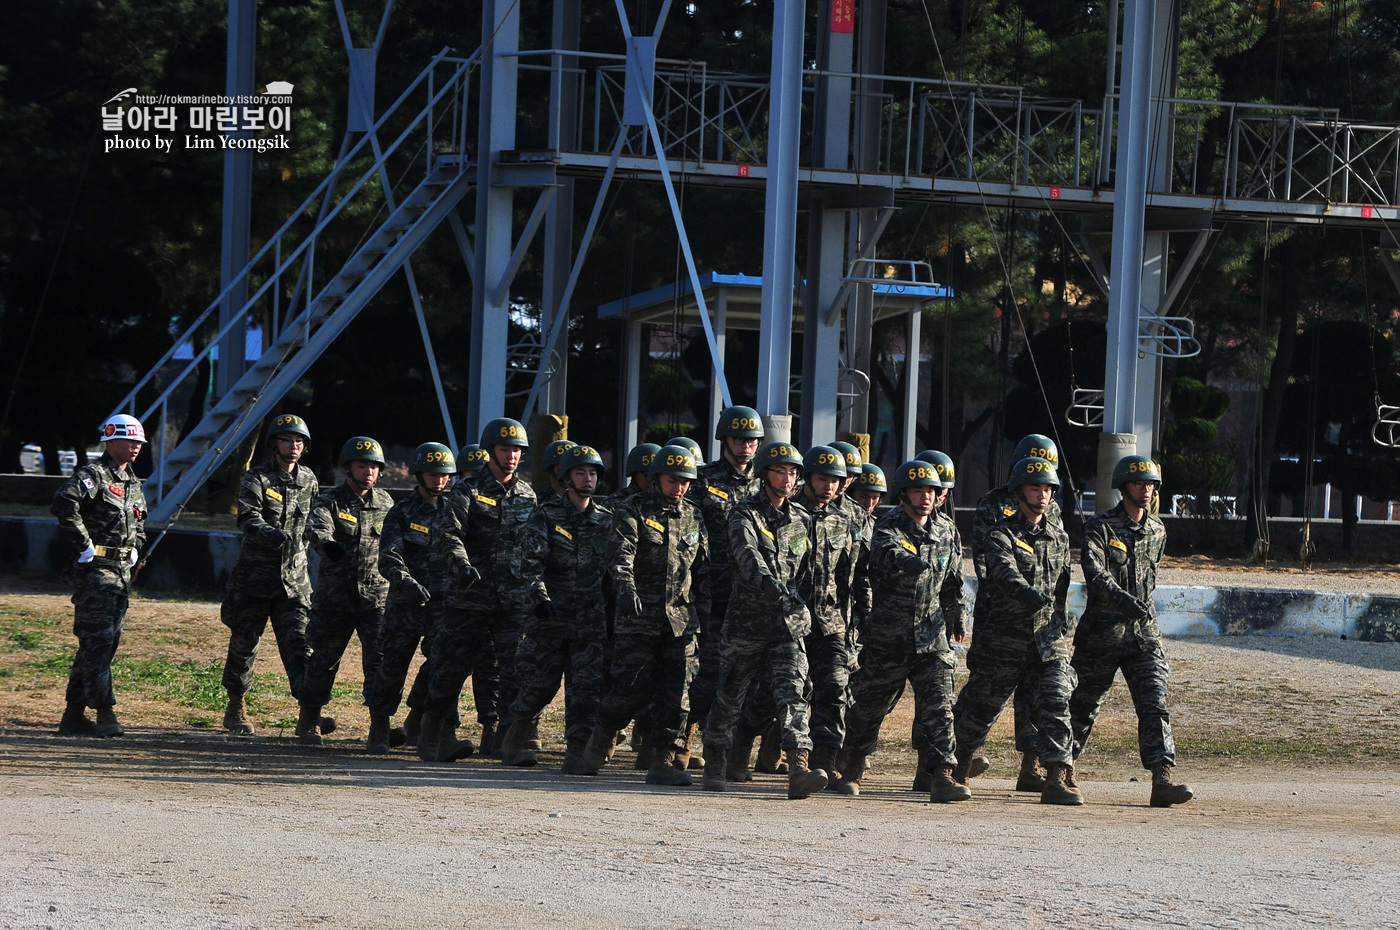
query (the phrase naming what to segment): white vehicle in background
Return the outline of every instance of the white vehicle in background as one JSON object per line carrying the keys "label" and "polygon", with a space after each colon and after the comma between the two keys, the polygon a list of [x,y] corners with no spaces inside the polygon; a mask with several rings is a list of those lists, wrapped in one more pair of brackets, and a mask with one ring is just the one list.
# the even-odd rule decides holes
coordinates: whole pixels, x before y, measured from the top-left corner
{"label": "white vehicle in background", "polygon": [[[29,443],[23,446],[20,453],[20,464],[24,474],[44,474],[44,456],[40,445]],[[77,453],[73,450],[58,450],[59,469],[62,476],[71,476],[77,465]],[[90,462],[93,457],[89,454],[87,457]]]}

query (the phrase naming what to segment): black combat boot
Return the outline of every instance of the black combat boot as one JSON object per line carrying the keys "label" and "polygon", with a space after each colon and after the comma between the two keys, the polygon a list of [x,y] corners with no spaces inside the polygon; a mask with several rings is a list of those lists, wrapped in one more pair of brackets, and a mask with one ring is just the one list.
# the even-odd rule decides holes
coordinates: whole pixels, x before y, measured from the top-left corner
{"label": "black combat boot", "polygon": [[376,714],[371,714],[371,722],[366,741],[366,750],[368,754],[387,755],[390,751],[390,719],[388,715]]}
{"label": "black combat boot", "polygon": [[1041,793],[1041,804],[1076,806],[1085,804],[1082,792],[1073,784],[1072,767],[1066,764],[1051,762],[1046,767],[1045,787]]}
{"label": "black combat boot", "polygon": [[645,784],[675,787],[686,787],[692,785],[693,781],[685,770],[676,768],[674,764],[674,752],[658,749],[653,752],[653,761],[647,772],[645,779]]}
{"label": "black combat boot", "polygon": [[437,762],[452,762],[467,758],[475,753],[477,746],[468,739],[458,740],[456,734],[456,726],[449,720],[444,718],[438,741]]}
{"label": "black combat boot", "polygon": [[809,751],[805,749],[789,750],[789,776],[788,796],[790,800],[804,799],[823,790],[829,781],[825,771],[809,769]]}
{"label": "black combat boot", "polygon": [[95,727],[96,735],[102,738],[106,738],[123,736],[125,732],[117,719],[113,708],[109,706],[97,710]]}
{"label": "black combat boot", "polygon": [[319,720],[319,727],[320,731],[323,736],[328,736],[334,733],[338,725],[335,717],[327,716],[321,716]]}
{"label": "black combat boot", "polygon": [[945,803],[968,800],[972,795],[969,787],[954,780],[953,775],[953,765],[939,765],[934,767],[930,773],[930,803]]}
{"label": "black combat boot", "polygon": [[596,775],[606,763],[614,749],[617,736],[616,731],[607,731],[596,725],[582,753],[580,760],[580,774],[589,775]]}
{"label": "black combat boot", "polygon": [[704,744],[704,768],[702,786],[704,791],[721,792],[726,790],[727,748],[714,744]]}
{"label": "black combat boot", "polygon": [[254,729],[246,714],[244,695],[230,693],[223,721],[224,728],[234,735],[253,735]]}
{"label": "black combat boot", "polygon": [[321,716],[319,706],[301,705],[295,732],[297,741],[304,745],[318,746],[323,744],[323,740],[318,730]]}
{"label": "black combat boot", "polygon": [[534,721],[517,717],[512,723],[503,740],[502,747],[502,761],[508,765],[520,767],[532,767],[538,763],[537,752],[529,747],[528,742]]}
{"label": "black combat boot", "polygon": [[58,734],[77,736],[98,734],[96,724],[86,716],[86,706],[81,703],[69,702],[58,726]]}
{"label": "black combat boot", "polygon": [[443,718],[433,714],[424,714],[422,719],[419,736],[416,746],[417,755],[423,762],[436,762],[438,758],[438,748],[444,724]]}
{"label": "black combat boot", "polygon": [[841,772],[841,776],[836,786],[836,791],[841,794],[849,796],[858,796],[860,792],[860,783],[867,769],[867,756],[859,753],[850,753],[849,758]]}
{"label": "black combat boot", "polygon": [[736,726],[734,739],[729,749],[725,773],[727,780],[737,782],[747,782],[752,780],[752,774],[749,767],[756,735],[740,724]]}
{"label": "black combat boot", "polygon": [[1046,784],[1046,777],[1041,773],[1037,753],[1028,751],[1022,754],[1022,760],[1015,789],[1020,792],[1038,793],[1044,791]]}
{"label": "black combat boot", "polygon": [[1173,765],[1163,760],[1150,767],[1153,775],[1150,807],[1167,807],[1188,802],[1194,797],[1194,793],[1188,785],[1177,783],[1172,780]]}
{"label": "black combat boot", "polygon": [[583,760],[585,741],[580,739],[566,740],[566,750],[560,770],[561,774],[580,775],[594,774],[584,770]]}

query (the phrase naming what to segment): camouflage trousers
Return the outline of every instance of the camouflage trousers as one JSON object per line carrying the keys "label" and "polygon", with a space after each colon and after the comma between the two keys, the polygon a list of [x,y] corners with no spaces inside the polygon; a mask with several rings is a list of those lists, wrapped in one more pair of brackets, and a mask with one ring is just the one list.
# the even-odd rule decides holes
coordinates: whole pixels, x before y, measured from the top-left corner
{"label": "camouflage trousers", "polygon": [[[1039,744],[1037,695],[1034,681],[1026,680],[1017,685],[1012,698],[1013,722],[1016,750],[1021,753],[1036,752]],[[979,620],[984,620],[987,612],[986,602],[980,598],[974,602],[973,619],[968,655],[969,667],[974,660],[973,655],[978,645]],[[915,742],[913,747],[917,750],[928,749]],[[983,622],[979,627],[985,629],[987,624]]]}
{"label": "camouflage trousers", "polygon": [[230,590],[221,607],[221,622],[230,629],[230,640],[222,680],[223,686],[230,696],[244,695],[251,689],[254,669],[260,640],[270,620],[282,663],[286,672],[293,697],[300,698],[301,687],[311,650],[306,634],[309,607],[302,599],[287,596],[267,597],[247,595],[237,590]]}
{"label": "camouflage trousers", "polygon": [[802,642],[733,636],[726,630],[722,651],[722,664],[714,703],[706,721],[704,740],[706,744],[728,747],[731,743],[733,730],[744,709],[745,698],[752,682],[760,672],[767,672],[782,735],[782,747],[788,750],[812,749],[807,718],[808,709],[807,694],[808,661]]}
{"label": "camouflage trousers", "polygon": [[615,635],[613,645],[612,684],[598,707],[596,726],[607,732],[616,732],[651,705],[648,717],[652,724],[647,745],[655,751],[666,752],[679,750],[689,713],[688,688],[695,671],[696,644],[694,634],[689,631],[678,636],[667,632],[654,634],[623,632]]}
{"label": "camouflage trousers", "polygon": [[[813,746],[840,749],[844,743],[847,725],[847,716],[852,702],[850,686],[852,678],[849,645],[851,641],[847,633],[824,635],[815,632],[804,638],[804,647],[808,665],[808,679],[805,693],[810,709],[809,734]],[[740,727],[750,733],[762,733],[778,719],[777,707],[770,682],[766,677],[751,688],[741,716]]]}
{"label": "camouflage trousers", "polygon": [[[483,640],[482,650],[470,671],[473,700],[478,723],[484,726],[488,723],[494,725],[499,718],[498,698],[499,690],[499,673],[492,641],[488,637]],[[422,712],[426,704],[431,673],[431,661],[425,661],[419,667],[405,702],[409,708]],[[424,637],[422,649],[426,660],[430,649],[429,638]],[[453,719],[459,726],[461,721],[459,712],[454,711]]]}
{"label": "camouflage trousers", "polygon": [[1034,686],[1038,692],[1037,744],[1024,751],[1035,751],[1044,763],[1071,763],[1073,758],[1073,741],[1070,728],[1069,700],[1077,679],[1066,654],[1057,654],[1054,659],[1045,660],[1030,635],[1018,636],[986,631],[976,651],[969,650],[967,662],[970,675],[954,707],[956,743],[960,751],[972,754],[984,744],[992,726],[1015,690],[1024,682]]}
{"label": "camouflage trousers", "polygon": [[723,619],[727,610],[727,601],[713,600],[711,612],[700,632],[697,640],[698,658],[698,668],[689,688],[690,722],[703,727],[714,701],[720,674],[723,637]]}
{"label": "camouflage trousers", "polygon": [[80,704],[99,709],[114,706],[116,702],[111,675],[111,665],[119,645],[128,604],[128,586],[121,573],[104,567],[92,568],[78,565],[75,569],[74,617],[73,632],[78,641],[78,648],[73,660],[65,697],[69,704]]}
{"label": "camouflage trousers", "polygon": [[1122,670],[1138,719],[1138,738],[1141,762],[1146,769],[1159,762],[1175,763],[1175,749],[1167,703],[1169,666],[1161,647],[1143,649],[1135,642],[1125,642],[1117,636],[1096,635],[1081,624],[1076,634],[1072,667],[1079,678],[1069,703],[1075,759],[1083,753],[1105,697],[1118,671]]}
{"label": "camouflage trousers", "polygon": [[379,641],[384,612],[378,607],[358,611],[312,608],[305,633],[313,653],[307,663],[300,698],[301,703],[311,706],[323,706],[330,703],[331,692],[347,647],[352,636],[358,636],[361,648],[363,678],[362,695],[366,706],[370,705],[370,695],[380,658]]}
{"label": "camouflage trousers", "polygon": [[604,640],[575,639],[552,636],[525,635],[521,638],[516,657],[516,666],[520,676],[520,685],[512,711],[512,719],[535,719],[558,693],[562,677],[565,696],[565,737],[568,742],[579,741],[580,746],[587,741],[596,724],[599,704],[602,696]]}
{"label": "camouflage trousers", "polygon": [[508,728],[513,719],[512,710],[519,688],[516,656],[524,626],[529,614],[515,610],[481,610],[461,608],[445,608],[433,636],[433,664],[424,711],[436,715],[455,714],[466,681],[480,662],[488,642],[493,647],[498,669],[499,683],[497,705],[500,710],[500,726]]}
{"label": "camouflage trousers", "polygon": [[844,748],[854,754],[869,755],[875,750],[882,724],[902,696],[907,681],[912,684],[915,700],[914,745],[922,753],[926,753],[928,766],[954,765],[957,741],[954,734],[953,707],[955,655],[952,651],[917,653],[910,643],[868,639],[862,643],[861,668],[850,680],[852,707],[848,714]]}
{"label": "camouflage trousers", "polygon": [[366,703],[373,715],[393,716],[398,710],[402,700],[404,684],[415,653],[421,648],[425,660],[419,671],[420,677],[431,672],[431,653],[432,633],[438,616],[444,608],[432,606],[412,606],[391,601],[386,610],[378,641],[379,661],[373,676],[373,686],[368,690]]}

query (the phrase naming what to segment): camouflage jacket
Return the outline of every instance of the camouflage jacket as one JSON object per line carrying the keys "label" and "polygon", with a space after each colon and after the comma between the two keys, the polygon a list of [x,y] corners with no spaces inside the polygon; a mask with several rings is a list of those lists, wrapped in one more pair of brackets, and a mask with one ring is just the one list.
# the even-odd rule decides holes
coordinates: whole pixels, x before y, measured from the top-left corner
{"label": "camouflage jacket", "polygon": [[[607,571],[619,599],[614,632],[656,635],[665,632],[676,636],[697,631],[699,624],[709,619],[710,603],[709,541],[706,529],[697,507],[685,500],[674,503],[662,498],[656,488],[616,510],[609,539]],[[634,593],[640,601],[643,613],[637,617],[627,615],[626,603]]]}
{"label": "camouflage jacket", "polygon": [[[1067,533],[1047,518],[1033,525],[1019,511],[990,533],[986,540],[986,617],[977,619],[994,635],[1034,641],[1043,660],[1068,657],[1070,624],[1065,605],[1071,576],[1071,559]],[[1036,591],[1050,599],[1040,608]]]}
{"label": "camouflage jacket", "polygon": [[648,492],[630,483],[628,485],[606,496],[602,501],[602,505],[611,511],[615,510],[618,506],[632,503],[635,498],[647,494]]}
{"label": "camouflage jacket", "polygon": [[333,539],[345,547],[346,553],[338,563],[327,558],[323,551],[318,567],[312,606],[326,609],[361,610],[384,607],[389,585],[378,567],[380,544],[386,517],[394,503],[387,491],[372,487],[363,498],[345,483],[321,493],[314,501],[304,534],[306,541],[320,551],[324,543]]}
{"label": "camouflage jacket", "polygon": [[579,511],[570,500],[557,498],[537,506],[527,523],[523,545],[523,573],[528,580],[533,599],[537,603],[548,600],[553,604],[556,619],[548,621],[532,617],[526,621],[526,634],[581,640],[601,640],[606,636],[607,618],[602,588],[609,539],[613,520],[611,510],[593,501],[586,510]]}
{"label": "camouflage jacket", "polygon": [[[811,548],[810,569],[798,593],[808,607],[816,633],[824,636],[845,633],[851,598],[850,586],[853,579],[856,547],[861,535],[852,529],[852,517],[838,497],[819,509],[804,490],[793,498],[792,503],[803,508],[808,525]],[[866,515],[862,512],[860,519],[863,526]]]}
{"label": "camouflage jacket", "polygon": [[[1017,515],[1019,511],[1019,502],[1013,490],[1005,485],[989,490],[978,502],[972,523],[971,553],[979,585],[986,576],[987,536],[996,528]],[[1056,499],[1052,497],[1044,516],[1047,521],[1062,529],[1064,525],[1061,509]]]}
{"label": "camouflage jacket", "polygon": [[[913,648],[917,654],[950,652],[949,640],[963,631],[961,553],[947,523],[932,516],[922,527],[900,507],[889,511],[876,523],[869,562],[874,606],[860,629],[862,640],[890,642]],[[921,559],[930,567],[918,572],[907,570]]]}
{"label": "camouflage jacket", "polygon": [[[74,553],[80,553],[89,544],[114,548],[141,548],[145,542],[144,520],[148,512],[140,481],[128,467],[120,470],[105,452],[99,460],[76,469],[55,495],[50,511],[57,517],[62,532],[72,545]],[[130,587],[130,566],[127,561],[115,556],[96,556],[90,563],[74,564],[74,572],[84,573],[100,568],[118,576],[124,586]]]}
{"label": "camouflage jacket", "polygon": [[452,524],[450,544],[482,574],[481,582],[468,586],[457,580],[448,589],[447,602],[450,607],[482,610],[528,611],[534,605],[523,569],[523,547],[526,525],[536,504],[535,491],[518,471],[508,487],[497,480],[488,466],[478,474],[464,478],[455,485],[449,497]]}
{"label": "camouflage jacket", "polygon": [[732,580],[730,574],[729,541],[729,517],[733,506],[759,492],[762,483],[751,466],[749,473],[739,473],[722,454],[719,459],[698,468],[698,480],[691,483],[687,498],[699,508],[708,532],[711,546],[710,563],[711,595],[722,603],[731,597]]}
{"label": "camouflage jacket", "polygon": [[412,604],[412,597],[403,593],[402,582],[410,578],[427,589],[433,599],[444,598],[453,577],[467,562],[459,550],[450,545],[448,537],[452,523],[452,511],[444,494],[434,506],[416,491],[394,504],[384,519],[379,548],[378,569],[390,585],[388,601],[390,609],[401,598]]}
{"label": "camouflage jacket", "polygon": [[724,635],[773,640],[800,640],[812,632],[812,616],[800,593],[811,585],[812,560],[808,510],[790,502],[780,511],[763,490],[734,505],[729,517],[729,539],[733,587],[724,623]]}
{"label": "camouflage jacket", "polygon": [[858,630],[873,608],[873,577],[870,558],[877,520],[874,514],[866,514],[862,509],[859,519],[863,521],[860,542],[854,553],[855,565],[853,571],[853,579],[849,625]]}
{"label": "camouflage jacket", "polygon": [[[288,596],[309,602],[311,594],[306,545],[303,536],[312,505],[319,492],[317,479],[307,466],[297,465],[290,474],[282,471],[272,459],[245,472],[238,495],[237,522],[244,535],[240,555],[231,574],[229,588],[251,596],[266,597]],[[281,542],[268,538],[276,535],[276,530],[285,535]]]}
{"label": "camouflage jacket", "polygon": [[[1086,521],[1081,552],[1081,564],[1087,588],[1087,606],[1080,623],[1090,629],[1122,627],[1123,636],[1132,635],[1143,649],[1151,649],[1160,645],[1161,634],[1158,626],[1154,601],[1157,568],[1165,549],[1166,533],[1162,520],[1148,513],[1140,524],[1131,520],[1121,502],[1107,513],[1095,515]],[[1142,620],[1130,619],[1123,613],[1130,597],[1145,603],[1152,615]]]}

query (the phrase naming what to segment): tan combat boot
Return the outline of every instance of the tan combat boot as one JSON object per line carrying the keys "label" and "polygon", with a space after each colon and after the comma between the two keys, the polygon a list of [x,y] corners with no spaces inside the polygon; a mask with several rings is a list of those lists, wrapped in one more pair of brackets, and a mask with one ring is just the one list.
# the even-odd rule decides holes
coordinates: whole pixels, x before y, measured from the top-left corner
{"label": "tan combat boot", "polygon": [[837,784],[836,791],[841,794],[849,796],[858,796],[860,792],[860,783],[867,769],[867,755],[850,752],[849,759],[841,772],[841,776]]}
{"label": "tan combat boot", "polygon": [[828,777],[828,786],[836,781],[837,777],[835,761],[838,750],[836,748],[816,746],[809,753],[809,765],[812,770],[819,770],[825,772]]}
{"label": "tan combat boot", "polygon": [[1172,780],[1173,765],[1164,761],[1150,766],[1153,776],[1150,807],[1167,807],[1188,802],[1194,797],[1194,793],[1188,785],[1177,783]]}
{"label": "tan combat boot", "polygon": [[591,775],[596,775],[606,763],[611,756],[615,747],[617,736],[617,731],[607,731],[596,725],[581,755],[578,774]]}
{"label": "tan combat boot", "polygon": [[58,726],[58,735],[97,735],[97,728],[93,720],[86,716],[86,706],[79,702],[69,702]]}
{"label": "tan combat boot", "polygon": [[468,739],[457,740],[456,727],[450,719],[444,718],[438,741],[438,748],[436,758],[437,762],[452,762],[467,758],[475,753],[477,746]]}
{"label": "tan combat boot", "polygon": [[366,742],[366,750],[367,754],[386,755],[390,753],[390,719],[388,715],[372,714],[370,727]]}
{"label": "tan combat boot", "polygon": [[117,719],[113,708],[109,706],[97,710],[95,727],[96,735],[102,738],[106,738],[123,736],[125,732]]}
{"label": "tan combat boot", "polygon": [[[497,720],[493,719],[481,721],[481,732],[478,746],[484,758],[491,755],[496,741],[497,727]],[[410,712],[410,719],[413,713]]]}
{"label": "tan combat boot", "polygon": [[789,751],[789,776],[788,796],[790,800],[804,799],[823,790],[829,781],[825,771],[809,769],[809,752],[806,748]]}
{"label": "tan combat boot", "polygon": [[749,767],[756,735],[740,725],[736,726],[734,740],[729,749],[725,772],[726,780],[736,782],[748,782],[752,780],[752,774]]}
{"label": "tan combat boot", "polygon": [[298,742],[304,745],[318,746],[323,744],[323,740],[318,730],[320,719],[320,707],[301,705],[299,712],[299,716],[295,731]]}
{"label": "tan combat boot", "polygon": [[1046,784],[1046,776],[1041,772],[1037,753],[1028,751],[1023,753],[1015,790],[1021,792],[1038,793],[1044,791]]}
{"label": "tan combat boot", "polygon": [[252,724],[246,715],[244,695],[240,694],[236,695],[230,693],[226,710],[223,720],[223,727],[234,735],[252,735],[254,731]]}
{"label": "tan combat boot", "polygon": [[580,775],[593,774],[584,770],[583,763],[583,755],[586,741],[580,739],[566,740],[566,751],[560,770],[561,774]]}
{"label": "tan combat boot", "polygon": [[947,803],[967,800],[971,798],[972,794],[968,786],[956,781],[953,776],[953,765],[937,765],[930,772],[930,803]]}
{"label": "tan combat boot", "polygon": [[789,770],[784,751],[781,745],[781,731],[776,723],[771,723],[761,733],[759,749],[753,771],[764,774],[787,774]]}
{"label": "tan combat boot", "polygon": [[726,791],[727,783],[726,771],[727,765],[727,748],[712,744],[704,744],[704,763],[702,787],[704,791],[721,792]]}
{"label": "tan combat boot", "polygon": [[920,748],[917,752],[916,770],[912,786],[912,790],[916,792],[928,792],[932,790],[932,774],[927,768],[928,752]]}
{"label": "tan combat boot", "polygon": [[1062,763],[1047,763],[1047,773],[1045,779],[1045,786],[1041,794],[1040,803],[1045,804],[1076,806],[1085,804],[1083,794],[1073,782],[1072,766]]}
{"label": "tan combat boot", "polygon": [[534,720],[515,718],[502,740],[502,761],[508,765],[520,767],[532,767],[538,763],[537,752],[529,747],[529,736],[533,728]]}
{"label": "tan combat boot", "polygon": [[674,751],[656,751],[653,755],[654,760],[648,770],[645,779],[645,784],[675,787],[686,787],[693,784],[691,777],[684,769],[678,769],[674,763]]}

